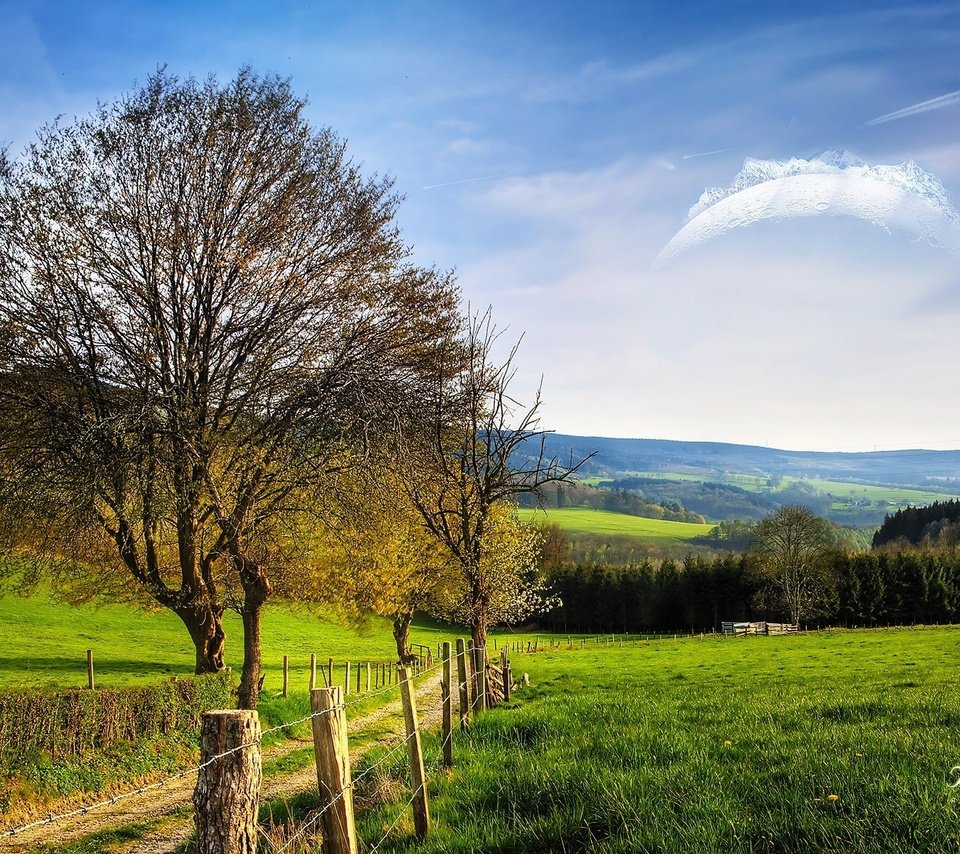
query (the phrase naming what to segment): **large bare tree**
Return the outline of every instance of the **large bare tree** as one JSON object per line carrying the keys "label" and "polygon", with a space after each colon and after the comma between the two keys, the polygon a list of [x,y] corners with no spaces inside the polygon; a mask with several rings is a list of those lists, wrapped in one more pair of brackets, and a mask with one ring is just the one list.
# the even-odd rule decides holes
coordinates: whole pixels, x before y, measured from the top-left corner
{"label": "large bare tree", "polygon": [[289,568],[296,518],[317,512],[324,480],[382,430],[394,430],[426,396],[424,362],[453,329],[458,295],[448,276],[413,266],[392,219],[398,202],[389,180],[363,177],[332,130],[312,128],[286,80],[259,77],[245,68],[230,82],[181,80],[160,70],[144,86],[72,124],[48,126],[18,161],[4,161],[0,188],[0,416],[3,420],[1,506],[9,548],[45,553],[81,596],[117,586],[118,572],[139,591],[178,614],[195,642],[198,673],[223,667],[223,608],[235,607],[243,617],[245,647],[240,704],[255,706],[260,665],[260,617],[275,573]]}
{"label": "large bare tree", "polygon": [[[430,477],[411,477],[407,481],[412,501],[429,529],[453,555],[461,577],[459,600],[449,609],[469,624],[475,650],[485,650],[491,618],[504,613],[519,613],[537,586],[520,560],[505,582],[503,555],[497,555],[503,540],[493,523],[498,513],[520,493],[539,493],[544,484],[569,479],[586,460],[563,462],[545,453],[545,431],[539,427],[540,389],[531,404],[523,407],[509,393],[516,373],[515,360],[519,342],[511,347],[502,361],[495,359],[501,337],[488,311],[468,317],[459,340],[444,351],[436,362],[430,431],[410,446],[408,457],[420,472],[431,471]],[[516,607],[503,603],[506,596]]]}
{"label": "large bare tree", "polygon": [[807,507],[787,504],[757,524],[752,537],[752,551],[756,557],[764,584],[761,593],[766,603],[787,613],[792,623],[799,624],[801,620],[816,613],[826,601],[832,586],[832,569],[829,557],[834,541],[829,522],[813,514]]}

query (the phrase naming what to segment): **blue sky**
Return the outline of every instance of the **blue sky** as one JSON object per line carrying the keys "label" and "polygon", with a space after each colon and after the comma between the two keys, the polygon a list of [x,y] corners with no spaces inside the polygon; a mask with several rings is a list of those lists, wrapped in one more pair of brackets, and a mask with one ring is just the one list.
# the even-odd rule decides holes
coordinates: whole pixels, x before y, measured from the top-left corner
{"label": "blue sky", "polygon": [[457,270],[464,296],[476,309],[492,304],[497,321],[525,339],[519,357],[518,394],[528,398],[543,373],[544,426],[571,433],[735,441],[800,448],[960,447],[960,404],[954,386],[960,348],[960,271],[955,256],[857,220],[792,221],[743,228],[657,275],[648,268],[706,186],[727,186],[746,158],[808,157],[825,148],[848,148],[873,165],[915,160],[960,204],[960,103],[948,98],[943,106],[872,125],[870,120],[960,90],[960,3],[354,2],[347,3],[0,2],[0,137],[19,152],[38,126],[58,115],[79,115],[129,89],[162,63],[177,74],[232,76],[242,64],[291,77],[295,91],[309,97],[311,121],[335,128],[367,171],[392,174],[406,199],[398,219],[420,262]]}

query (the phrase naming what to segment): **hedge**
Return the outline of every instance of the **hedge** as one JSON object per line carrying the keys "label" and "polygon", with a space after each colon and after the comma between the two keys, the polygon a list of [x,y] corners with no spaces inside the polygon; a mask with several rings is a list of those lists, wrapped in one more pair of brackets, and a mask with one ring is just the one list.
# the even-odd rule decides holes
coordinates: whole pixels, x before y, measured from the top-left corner
{"label": "hedge", "polygon": [[0,692],[0,750],[7,761],[42,750],[53,758],[77,757],[91,750],[103,750],[138,739],[160,737],[175,731],[197,729],[204,711],[233,706],[231,675],[222,673],[197,677],[175,679],[147,687],[59,691],[35,689]]}

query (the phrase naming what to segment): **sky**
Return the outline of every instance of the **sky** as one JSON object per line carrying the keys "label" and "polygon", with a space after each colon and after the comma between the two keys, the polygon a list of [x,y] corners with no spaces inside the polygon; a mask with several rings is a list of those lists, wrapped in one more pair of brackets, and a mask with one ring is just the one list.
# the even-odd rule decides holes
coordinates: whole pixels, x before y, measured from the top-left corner
{"label": "sky", "polygon": [[529,403],[542,378],[542,426],[562,433],[736,442],[797,449],[959,448],[960,258],[941,248],[852,216],[810,216],[741,225],[658,269],[651,266],[706,187],[727,187],[747,159],[809,158],[825,149],[848,149],[871,165],[913,161],[940,181],[950,203],[960,207],[960,3],[582,2],[374,2],[0,2],[0,140],[16,156],[48,120],[80,116],[134,88],[162,64],[176,75],[230,79],[241,66],[290,78],[295,92],[309,98],[308,120],[334,129],[367,174],[390,174],[404,199],[397,219],[417,263],[455,270],[466,306],[477,312],[489,306],[507,341],[521,337],[514,396]]}

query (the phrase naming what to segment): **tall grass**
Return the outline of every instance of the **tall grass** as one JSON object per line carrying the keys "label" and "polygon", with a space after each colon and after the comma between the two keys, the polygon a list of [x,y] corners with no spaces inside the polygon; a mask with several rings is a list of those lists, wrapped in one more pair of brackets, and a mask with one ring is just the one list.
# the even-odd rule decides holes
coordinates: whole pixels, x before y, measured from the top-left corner
{"label": "tall grass", "polygon": [[[949,786],[951,767],[960,763],[960,700],[954,688],[960,632],[953,629],[849,632],[797,637],[663,641],[625,649],[615,647],[514,657],[515,670],[529,672],[533,686],[520,692],[515,702],[478,718],[467,737],[457,739],[453,775],[435,775],[430,786],[435,830],[420,852],[491,852],[940,851],[960,848],[960,794]],[[361,838],[376,842],[395,818],[402,803],[396,801],[372,809],[360,822]],[[381,850],[404,850],[410,842],[402,821]]]}

